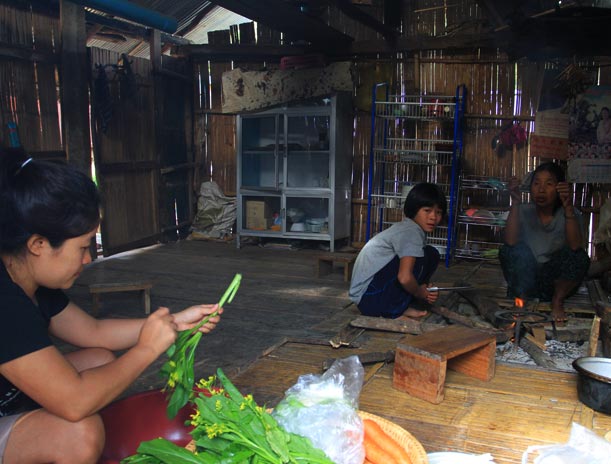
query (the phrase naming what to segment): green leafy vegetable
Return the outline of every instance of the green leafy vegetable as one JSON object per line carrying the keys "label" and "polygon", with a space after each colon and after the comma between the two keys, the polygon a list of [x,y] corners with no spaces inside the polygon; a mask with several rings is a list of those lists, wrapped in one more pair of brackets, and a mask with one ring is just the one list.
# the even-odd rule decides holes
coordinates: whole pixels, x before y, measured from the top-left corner
{"label": "green leafy vegetable", "polygon": [[[194,366],[194,358],[197,347],[202,337],[202,333],[198,330],[212,318],[218,314],[217,310],[203,319],[195,328],[179,332],[175,343],[165,352],[169,359],[165,362],[160,370],[160,375],[167,380],[164,390],[168,391],[170,396],[167,409],[167,414],[170,419],[174,418],[180,409],[186,405],[191,396],[195,381]],[[241,274],[236,274],[231,283],[219,301],[218,305],[219,309],[226,303],[231,303],[241,283]]]}
{"label": "green leafy vegetable", "polygon": [[236,464],[334,464],[323,451],[313,447],[309,439],[284,430],[266,409],[256,404],[251,395],[243,396],[219,368],[216,376],[198,384],[199,393],[193,400],[196,410],[191,419],[191,424],[194,428],[191,433],[197,449],[193,454],[163,439],[158,439],[142,443],[138,449],[138,454],[121,461],[126,464],[207,464],[211,463]]}

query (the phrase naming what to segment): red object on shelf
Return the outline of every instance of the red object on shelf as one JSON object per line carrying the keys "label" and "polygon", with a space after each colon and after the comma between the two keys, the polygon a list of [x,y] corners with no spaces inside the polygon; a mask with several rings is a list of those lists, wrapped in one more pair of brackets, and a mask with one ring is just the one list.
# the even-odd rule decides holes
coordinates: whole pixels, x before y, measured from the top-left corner
{"label": "red object on shelf", "polygon": [[160,437],[165,438],[180,446],[186,446],[191,440],[190,432],[193,428],[185,425],[185,421],[189,420],[193,410],[191,406],[184,407],[173,420],[168,419],[166,411],[167,407],[167,401],[165,393],[159,390],[154,390],[136,394],[114,402],[109,405],[100,412],[106,432],[106,442],[98,464],[119,464],[121,460],[136,453],[137,448],[142,441],[148,441]]}
{"label": "red object on shelf", "polygon": [[320,67],[324,67],[325,65],[324,56],[319,54],[311,54],[313,55],[294,56],[290,56],[281,58],[280,63],[280,70],[298,69]]}

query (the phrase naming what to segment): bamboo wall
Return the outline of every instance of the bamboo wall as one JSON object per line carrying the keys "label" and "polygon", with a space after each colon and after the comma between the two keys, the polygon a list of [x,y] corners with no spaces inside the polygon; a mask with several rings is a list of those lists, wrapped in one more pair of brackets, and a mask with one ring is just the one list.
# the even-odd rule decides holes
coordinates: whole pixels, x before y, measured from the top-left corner
{"label": "bamboo wall", "polygon": [[[185,91],[184,80],[173,78],[179,72],[189,80],[190,73],[185,72],[185,62],[165,57],[163,67],[175,73],[153,75],[150,60],[128,57],[133,75],[123,78],[119,53],[90,47],[88,51],[94,78],[96,63],[106,65],[108,77],[108,103],[111,113],[106,132],[94,130],[92,134],[101,192],[104,202],[104,217],[102,228],[105,250],[121,250],[156,242],[168,228],[165,238],[176,239],[178,227],[182,230],[189,225],[195,210],[191,139],[191,94]],[[0,143],[10,145],[8,122],[16,123],[21,144],[27,152],[40,157],[55,157],[63,151],[61,128],[61,111],[72,112],[74,108],[61,108],[59,53],[61,49],[58,18],[39,13],[25,5],[8,6],[3,3],[0,7],[0,42],[2,49],[0,60]],[[80,116],[86,126],[90,118],[87,113]],[[97,111],[96,102],[92,100],[92,111]]]}
{"label": "bamboo wall", "polygon": [[[367,186],[369,160],[371,117],[370,113],[371,87],[374,82],[390,82],[395,91],[406,93],[425,93],[431,95],[454,95],[458,84],[465,84],[467,88],[466,116],[464,123],[464,146],[462,162],[462,175],[490,177],[507,181],[513,176],[521,178],[543,160],[532,153],[528,143],[499,150],[493,148],[492,141],[506,127],[519,123],[530,135],[534,129],[534,120],[543,79],[546,63],[511,60],[503,53],[452,54],[441,51],[430,51],[411,56],[401,56],[391,61],[359,61],[356,65],[356,76],[354,97],[355,111],[355,126],[353,146],[352,206],[352,242],[357,247],[365,242]],[[235,194],[235,129],[233,116],[213,114],[221,109],[212,98],[212,111],[203,110],[200,115],[206,128],[206,170],[228,194]],[[597,224],[597,212],[602,200],[608,196],[607,187],[598,185],[576,185],[575,203],[585,211],[593,232]],[[228,63],[200,63],[200,69],[229,68]],[[218,73],[211,73],[212,87],[221,85]],[[609,82],[605,68],[599,67],[602,83]],[[553,66],[564,66],[564,63],[552,63]]]}
{"label": "bamboo wall", "polygon": [[[24,49],[23,59],[17,55],[14,59],[0,59],[0,143],[9,144],[9,134],[8,123],[13,122],[17,124],[19,138],[23,147],[29,151],[54,151],[62,149],[58,100],[58,92],[57,61],[54,56],[59,47],[58,20],[33,12],[19,10],[0,4],[0,43]],[[34,62],[26,57],[29,50],[35,50],[40,61]]]}
{"label": "bamboo wall", "polygon": [[[492,141],[507,124],[519,123],[531,134],[545,67],[561,68],[574,60],[560,60],[550,63],[516,61],[499,52],[449,53],[441,49],[374,60],[359,59],[355,63],[353,167],[352,180],[352,242],[357,245],[364,243],[371,118],[370,114],[371,88],[375,82],[389,82],[396,93],[454,94],[457,84],[466,84],[468,94],[464,149],[462,164],[463,174],[508,179],[511,175],[522,176],[541,161],[528,145],[497,151],[492,148]],[[17,46],[38,54],[35,59],[26,56],[0,60],[0,138],[6,144],[9,138],[7,122],[16,121],[22,143],[28,151],[62,150],[57,56],[59,46],[58,19],[0,4],[0,43]],[[254,61],[233,62],[228,59],[195,61],[193,68],[194,117],[193,158],[196,168],[191,187],[196,192],[202,181],[213,179],[228,196],[236,194],[236,151],[235,116],[221,113],[221,77],[223,72],[237,66],[255,70],[275,68],[278,62]],[[405,3],[402,31],[409,36],[435,36],[477,30],[485,16],[474,0],[460,0],[450,3],[440,0],[420,0]],[[148,135],[156,129],[148,116],[153,110],[148,87],[148,82],[132,104],[142,109],[140,121],[124,120],[123,129],[114,128],[111,136],[101,137],[102,156],[110,161],[143,161],[159,149]],[[259,24],[255,30],[252,23],[232,27],[229,31],[210,33],[210,43],[282,44],[282,35]],[[592,231],[596,229],[598,208],[609,195],[607,185],[576,185],[576,202],[588,215]],[[358,40],[376,39],[380,37],[357,22],[334,12],[333,7],[327,7],[327,21]],[[583,64],[601,85],[611,84],[611,68],[590,62]],[[92,62],[116,62],[117,56],[92,49]],[[134,59],[135,73],[148,76],[150,72],[148,61]],[[373,0],[369,11],[381,20],[383,2]],[[186,152],[190,151],[190,137],[186,134]]]}

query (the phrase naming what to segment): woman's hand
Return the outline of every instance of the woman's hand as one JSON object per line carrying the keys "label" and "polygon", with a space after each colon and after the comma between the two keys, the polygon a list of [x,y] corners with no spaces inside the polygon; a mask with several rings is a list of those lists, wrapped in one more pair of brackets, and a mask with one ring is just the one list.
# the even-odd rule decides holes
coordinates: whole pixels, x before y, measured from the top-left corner
{"label": "woman's hand", "polygon": [[[556,186],[556,190],[561,201],[564,209],[570,208],[572,209],[573,204],[572,201],[572,185],[566,182],[559,182]],[[570,211],[571,215],[574,212]]]}
{"label": "woman's hand", "polygon": [[154,353],[156,357],[160,355],[172,345],[176,339],[178,326],[175,321],[175,317],[171,315],[169,309],[161,306],[146,319],[140,331],[137,345],[148,348]]}
{"label": "woman's hand", "polygon": [[204,305],[202,304],[189,307],[173,315],[175,324],[177,325],[179,331],[187,330],[194,327],[206,317],[216,312],[218,313],[217,315],[210,317],[209,321],[198,330],[204,333],[208,333],[214,329],[220,320],[220,315],[223,311],[223,308],[219,308],[217,304],[211,305]]}
{"label": "woman's hand", "polygon": [[522,199],[520,189],[520,180],[514,176],[509,179],[508,185],[508,189],[510,194],[511,200],[511,205],[517,205],[521,204]]}

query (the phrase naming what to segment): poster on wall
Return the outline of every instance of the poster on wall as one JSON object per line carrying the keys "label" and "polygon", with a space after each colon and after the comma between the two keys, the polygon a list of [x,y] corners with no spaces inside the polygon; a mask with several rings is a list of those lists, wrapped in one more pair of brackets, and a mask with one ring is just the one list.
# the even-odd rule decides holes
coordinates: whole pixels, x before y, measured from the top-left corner
{"label": "poster on wall", "polygon": [[569,115],[568,174],[568,180],[577,183],[611,183],[611,86],[592,86],[578,96],[572,106]]}
{"label": "poster on wall", "polygon": [[559,74],[558,70],[545,70],[540,100],[535,117],[535,130],[531,136],[530,145],[531,152],[534,156],[548,158],[566,160],[568,156],[569,130],[569,110],[567,98],[556,84]]}

